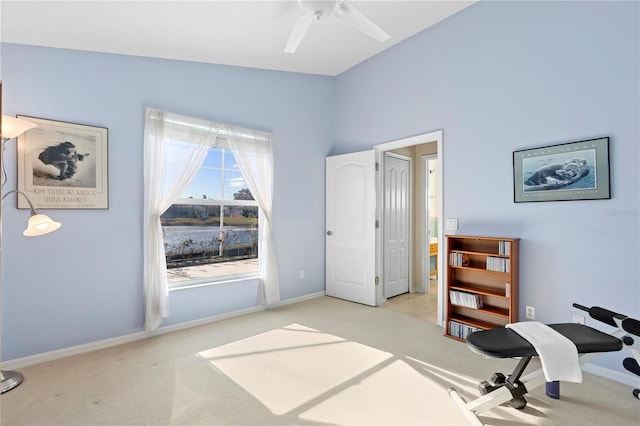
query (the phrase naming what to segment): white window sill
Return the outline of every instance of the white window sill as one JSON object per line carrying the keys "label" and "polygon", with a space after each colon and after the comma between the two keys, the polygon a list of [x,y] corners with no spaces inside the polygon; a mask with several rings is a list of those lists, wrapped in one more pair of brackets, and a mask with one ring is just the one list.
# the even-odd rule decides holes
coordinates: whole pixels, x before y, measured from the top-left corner
{"label": "white window sill", "polygon": [[259,275],[257,272],[252,274],[241,274],[213,279],[207,279],[186,281],[178,283],[170,284],[169,292],[203,287],[221,285],[258,279]]}
{"label": "white window sill", "polygon": [[243,260],[209,264],[171,269],[168,270],[169,291],[198,287],[225,284],[259,278],[259,262],[257,258]]}

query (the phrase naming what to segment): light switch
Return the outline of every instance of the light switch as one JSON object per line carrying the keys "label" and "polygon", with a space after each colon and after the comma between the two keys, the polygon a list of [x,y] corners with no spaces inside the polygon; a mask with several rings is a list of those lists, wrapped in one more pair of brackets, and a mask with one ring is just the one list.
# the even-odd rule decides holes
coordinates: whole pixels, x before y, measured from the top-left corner
{"label": "light switch", "polygon": [[458,219],[456,218],[447,218],[446,221],[446,226],[447,230],[458,230]]}

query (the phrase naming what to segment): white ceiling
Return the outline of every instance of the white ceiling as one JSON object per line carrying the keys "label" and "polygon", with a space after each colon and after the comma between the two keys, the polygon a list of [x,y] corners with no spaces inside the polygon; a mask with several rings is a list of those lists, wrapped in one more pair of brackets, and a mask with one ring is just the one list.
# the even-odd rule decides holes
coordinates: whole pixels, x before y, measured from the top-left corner
{"label": "white ceiling", "polygon": [[171,0],[142,1],[138,0],[118,1],[16,1],[2,0],[0,4],[1,38],[3,42],[203,62],[334,76],[467,7],[476,1],[366,1],[352,0],[352,4],[389,34],[391,39],[381,44],[332,16],[313,23],[295,54],[283,53],[284,46],[300,12],[299,6],[295,0],[284,1],[262,0],[209,1]]}

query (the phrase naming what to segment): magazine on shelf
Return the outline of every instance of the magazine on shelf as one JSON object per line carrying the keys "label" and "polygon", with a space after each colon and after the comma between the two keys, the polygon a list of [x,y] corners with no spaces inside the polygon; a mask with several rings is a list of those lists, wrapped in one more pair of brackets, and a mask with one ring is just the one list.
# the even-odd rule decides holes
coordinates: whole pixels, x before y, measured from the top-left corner
{"label": "magazine on shelf", "polygon": [[471,308],[476,309],[482,308],[483,305],[482,296],[476,294],[454,290],[450,290],[449,296],[450,298],[450,303]]}

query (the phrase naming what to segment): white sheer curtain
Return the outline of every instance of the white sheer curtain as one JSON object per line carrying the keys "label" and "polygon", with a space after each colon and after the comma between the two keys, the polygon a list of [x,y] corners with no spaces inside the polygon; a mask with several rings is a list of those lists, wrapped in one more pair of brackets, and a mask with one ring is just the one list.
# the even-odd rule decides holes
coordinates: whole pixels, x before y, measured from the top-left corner
{"label": "white sheer curtain", "polygon": [[166,262],[160,217],[163,212],[167,210],[187,186],[205,160],[209,147],[213,146],[219,134],[219,126],[202,120],[177,115],[148,108],[145,113],[144,158],[144,186],[145,190],[144,215],[144,267],[143,276],[145,303],[145,331],[152,331],[158,328],[163,318],[168,317],[168,285],[166,273]]}
{"label": "white sheer curtain", "polygon": [[271,134],[221,124],[147,108],[145,115],[144,176],[145,193],[144,212],[144,270],[143,274],[145,303],[145,331],[152,331],[158,328],[163,318],[168,317],[168,285],[166,273],[166,262],[160,217],[177,199],[201,167],[211,146],[230,148],[251,191],[259,206],[259,236],[260,282],[259,303],[268,306],[280,300],[277,264],[271,229],[273,178],[273,140]]}
{"label": "white sheer curtain", "polygon": [[272,235],[272,201],[274,169],[273,164],[273,142],[271,133],[267,133],[235,128],[231,126],[224,126],[223,132],[228,146],[231,150],[252,194],[257,202],[260,210],[259,215],[259,245],[258,250],[260,262],[260,291],[257,299],[260,304],[268,306],[280,300],[278,271],[276,253]]}

